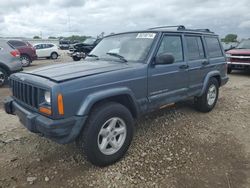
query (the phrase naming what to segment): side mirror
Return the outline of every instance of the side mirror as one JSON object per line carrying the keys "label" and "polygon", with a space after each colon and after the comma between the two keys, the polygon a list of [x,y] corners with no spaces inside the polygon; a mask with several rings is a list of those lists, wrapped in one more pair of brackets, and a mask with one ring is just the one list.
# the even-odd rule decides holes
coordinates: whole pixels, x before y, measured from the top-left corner
{"label": "side mirror", "polygon": [[173,55],[168,53],[162,53],[158,55],[157,55],[155,59],[155,64],[170,64],[174,63],[175,59]]}

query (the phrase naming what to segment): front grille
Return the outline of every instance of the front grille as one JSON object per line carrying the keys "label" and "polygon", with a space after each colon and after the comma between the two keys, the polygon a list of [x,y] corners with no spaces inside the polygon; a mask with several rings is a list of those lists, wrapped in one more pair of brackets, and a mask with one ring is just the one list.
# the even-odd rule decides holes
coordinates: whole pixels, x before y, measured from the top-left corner
{"label": "front grille", "polygon": [[241,62],[250,63],[250,58],[230,58],[230,61],[233,62]]}
{"label": "front grille", "polygon": [[25,83],[24,83],[21,81],[19,81],[11,79],[10,81],[10,85],[12,89],[13,96],[18,100],[22,101],[24,103],[37,109],[40,103],[41,99],[41,94],[43,91],[43,90],[39,88],[29,84]]}

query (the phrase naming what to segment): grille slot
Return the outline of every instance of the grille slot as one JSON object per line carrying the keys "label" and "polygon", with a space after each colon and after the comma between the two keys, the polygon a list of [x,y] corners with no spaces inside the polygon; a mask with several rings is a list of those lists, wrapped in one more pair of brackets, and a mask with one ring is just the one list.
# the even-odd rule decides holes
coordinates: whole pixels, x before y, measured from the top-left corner
{"label": "grille slot", "polygon": [[40,101],[40,93],[44,91],[43,90],[39,88],[29,84],[21,82],[22,81],[12,80],[11,78],[10,83],[12,90],[13,96],[17,99],[28,105],[33,107],[37,109],[39,109],[38,108]]}

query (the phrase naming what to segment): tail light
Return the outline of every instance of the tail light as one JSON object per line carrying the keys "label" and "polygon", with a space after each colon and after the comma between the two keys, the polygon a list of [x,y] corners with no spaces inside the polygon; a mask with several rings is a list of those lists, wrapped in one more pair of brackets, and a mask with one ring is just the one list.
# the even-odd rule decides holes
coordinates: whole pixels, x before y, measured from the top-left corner
{"label": "tail light", "polygon": [[14,50],[9,53],[14,57],[20,57],[20,52],[18,50]]}

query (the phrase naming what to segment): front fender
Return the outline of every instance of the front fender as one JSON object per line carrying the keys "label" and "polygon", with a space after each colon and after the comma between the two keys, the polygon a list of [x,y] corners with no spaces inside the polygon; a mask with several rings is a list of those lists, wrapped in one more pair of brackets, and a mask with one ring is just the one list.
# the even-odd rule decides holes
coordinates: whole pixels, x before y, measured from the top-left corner
{"label": "front fender", "polygon": [[199,96],[202,96],[204,93],[206,89],[210,78],[216,76],[220,76],[221,78],[220,72],[216,70],[214,71],[212,71],[207,74],[203,82],[203,86],[201,92]]}
{"label": "front fender", "polygon": [[129,88],[124,87],[120,87],[118,88],[114,88],[100,91],[93,93],[92,93],[86,97],[80,106],[79,111],[78,109],[77,115],[82,116],[87,115],[90,111],[93,105],[97,102],[110,97],[114,97],[120,95],[127,95],[131,98],[133,103],[136,108],[137,113],[138,111],[138,105],[136,105],[136,99],[133,93]]}

